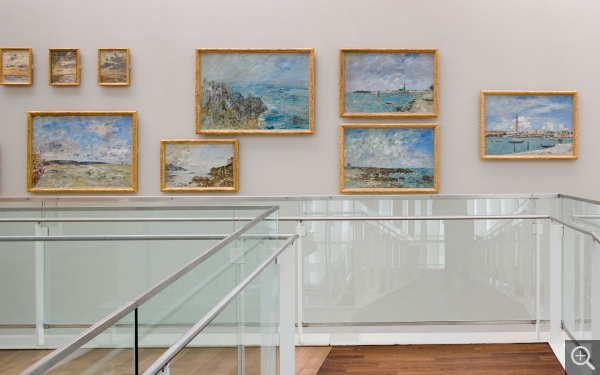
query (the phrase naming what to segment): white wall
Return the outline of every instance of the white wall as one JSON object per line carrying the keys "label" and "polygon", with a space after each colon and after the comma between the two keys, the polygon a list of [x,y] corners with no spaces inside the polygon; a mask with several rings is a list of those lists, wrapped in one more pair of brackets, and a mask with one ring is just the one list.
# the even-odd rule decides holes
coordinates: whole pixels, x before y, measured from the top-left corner
{"label": "white wall", "polygon": [[[139,115],[139,196],[161,195],[159,184],[159,140],[167,139],[225,138],[195,135],[195,48],[224,47],[314,47],[316,64],[316,95],[315,134],[307,136],[232,135],[240,140],[240,195],[338,195],[338,131],[340,122],[425,122],[421,120],[369,120],[341,119],[338,115],[338,52],[340,47],[439,48],[439,118],[427,120],[440,123],[440,194],[558,192],[600,199],[598,168],[600,131],[595,110],[600,99],[599,84],[600,1],[594,0],[401,0],[235,0],[221,1],[107,0],[101,1],[33,0],[6,2],[0,15],[0,47],[32,47],[34,56],[34,85],[29,87],[0,86],[0,196],[26,196],[26,112],[30,110],[137,110]],[[479,91],[484,90],[577,90],[579,94],[579,161],[482,161],[479,157]],[[96,82],[97,48],[126,47],[131,49],[132,78],[130,87],[99,87]],[[82,68],[81,87],[52,87],[47,84],[48,48],[80,48]]]}

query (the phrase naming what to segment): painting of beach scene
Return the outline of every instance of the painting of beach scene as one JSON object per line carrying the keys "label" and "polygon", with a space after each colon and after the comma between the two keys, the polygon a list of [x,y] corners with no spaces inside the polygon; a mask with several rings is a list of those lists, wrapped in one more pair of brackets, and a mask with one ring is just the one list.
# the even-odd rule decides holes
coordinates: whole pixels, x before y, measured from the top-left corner
{"label": "painting of beach scene", "polygon": [[309,134],[314,132],[314,49],[197,49],[196,133],[217,134],[249,133],[260,134]]}
{"label": "painting of beach scene", "polygon": [[130,58],[129,49],[125,48],[119,49],[98,49],[98,85],[125,86],[130,85]]}
{"label": "painting of beach scene", "polygon": [[482,159],[577,159],[578,150],[577,143],[577,92],[491,91],[481,91],[480,155]]}
{"label": "painting of beach scene", "polygon": [[438,113],[438,83],[437,74],[438,70],[437,55],[437,49],[340,49],[340,96],[339,109],[341,117],[436,117]]}
{"label": "painting of beach scene", "polygon": [[238,140],[161,140],[161,191],[182,192],[198,191],[211,192],[221,191],[226,192],[238,192]]}
{"label": "painting of beach scene", "polygon": [[5,85],[32,85],[32,48],[0,48],[0,84]]}
{"label": "painting of beach scene", "polygon": [[340,129],[340,192],[346,193],[438,193],[438,124],[413,124],[409,125],[381,124],[372,125],[354,124],[341,124]]}
{"label": "painting of beach scene", "polygon": [[80,85],[80,67],[79,49],[49,49],[49,85]]}
{"label": "painting of beach scene", "polygon": [[137,112],[28,112],[28,191],[33,192],[135,192],[137,188]]}

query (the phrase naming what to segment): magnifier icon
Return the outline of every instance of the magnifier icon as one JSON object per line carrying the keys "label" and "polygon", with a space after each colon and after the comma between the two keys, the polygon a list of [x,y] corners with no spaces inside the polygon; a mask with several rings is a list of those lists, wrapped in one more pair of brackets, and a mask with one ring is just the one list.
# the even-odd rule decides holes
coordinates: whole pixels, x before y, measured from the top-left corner
{"label": "magnifier icon", "polygon": [[595,368],[589,361],[591,357],[589,349],[583,346],[577,346],[572,350],[571,355],[572,360],[576,365],[580,366],[587,365],[591,370],[595,370]]}

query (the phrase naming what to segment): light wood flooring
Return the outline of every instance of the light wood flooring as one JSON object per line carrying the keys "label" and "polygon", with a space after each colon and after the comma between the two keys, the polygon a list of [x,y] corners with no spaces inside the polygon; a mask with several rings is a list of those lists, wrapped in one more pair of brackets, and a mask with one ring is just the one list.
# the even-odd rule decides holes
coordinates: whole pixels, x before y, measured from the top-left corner
{"label": "light wood flooring", "polygon": [[[543,343],[529,344],[452,345],[350,346],[326,347],[296,347],[296,375],[368,374],[373,375],[427,374],[459,374],[466,375],[475,374],[564,375],[564,371],[548,345]],[[79,352],[67,363],[46,373],[53,375],[132,374],[132,350],[93,349]],[[237,348],[187,348],[171,362],[171,374],[194,374],[237,375]],[[12,375],[17,374],[50,352],[49,350],[0,350],[0,374]],[[246,374],[251,375],[259,374],[260,364],[260,348],[246,348]],[[140,349],[140,371],[144,370],[155,359],[162,354],[164,349]]]}

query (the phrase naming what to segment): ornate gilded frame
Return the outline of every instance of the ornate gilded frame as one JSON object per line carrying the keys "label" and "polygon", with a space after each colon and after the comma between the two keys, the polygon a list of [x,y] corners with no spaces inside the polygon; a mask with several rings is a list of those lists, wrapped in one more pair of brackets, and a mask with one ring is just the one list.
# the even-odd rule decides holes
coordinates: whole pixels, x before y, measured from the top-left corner
{"label": "ornate gilded frame", "polygon": [[[27,117],[27,191],[37,193],[55,193],[59,192],[80,193],[104,193],[127,192],[137,192],[137,170],[138,166],[137,159],[137,111],[29,111]],[[70,187],[46,188],[34,187],[33,174],[33,168],[34,156],[33,145],[34,131],[33,127],[34,117],[39,116],[54,116],[58,117],[63,116],[88,117],[97,116],[116,116],[131,117],[131,183],[129,187],[84,187]],[[47,164],[42,160],[42,166]]]}
{"label": "ornate gilded frame", "polygon": [[[342,48],[339,52],[339,117],[346,117],[379,118],[432,118],[438,116],[438,49],[405,49],[383,48]],[[414,53],[433,54],[433,112],[346,112],[345,107],[345,53],[400,53],[398,54]]]}
{"label": "ornate gilded frame", "polygon": [[[33,79],[32,51],[32,48],[15,47],[17,48],[0,48],[0,85],[23,86],[27,86],[32,85]],[[6,82],[4,79],[4,75],[3,71],[4,67],[4,56],[3,58],[4,53],[11,51],[28,51],[28,78],[27,82],[20,83],[16,83]]]}
{"label": "ornate gilded frame", "polygon": [[[578,96],[577,91],[515,91],[493,90],[482,90],[480,94],[480,158],[484,160],[573,160],[578,159]],[[486,137],[485,133],[486,117],[486,95],[537,96],[572,96],[572,124],[573,128],[572,135],[572,143],[573,155],[541,155],[531,154],[525,155],[521,154],[509,155],[486,155]]]}
{"label": "ornate gilded frame", "polygon": [[[81,68],[80,63],[80,56],[79,49],[75,48],[55,48],[49,49],[48,60],[48,64],[49,68],[48,71],[48,75],[49,85],[54,86],[79,86],[80,84]],[[76,82],[54,82],[53,79],[52,54],[55,52],[75,52],[76,56],[76,62],[75,60],[76,65],[75,69],[76,73]]]}
{"label": "ornate gilded frame", "polygon": [[[130,48],[99,48],[98,51],[97,74],[97,82],[99,86],[130,86]],[[102,52],[109,52],[111,51],[117,51],[126,53],[125,82],[121,83],[121,82],[112,83],[114,82],[103,82],[102,79],[102,57],[101,59]]]}
{"label": "ornate gilded frame", "polygon": [[[241,48],[227,49],[229,48],[213,49],[197,48],[196,54],[196,133],[199,134],[314,134],[314,48],[295,48],[291,49],[277,48],[267,49],[269,48],[251,48],[247,49]],[[265,129],[206,129],[202,128],[201,119],[201,84],[202,80],[201,75],[201,53],[304,53],[309,54],[309,68],[308,87],[308,102],[309,116],[308,121],[309,125],[309,129],[293,129],[287,130],[275,129],[271,130]]]}
{"label": "ornate gilded frame", "polygon": [[[166,192],[237,192],[239,184],[239,148],[237,139],[229,140],[207,139],[203,140],[160,140],[160,183],[161,191]],[[210,144],[229,144],[233,145],[232,165],[233,167],[233,185],[229,187],[167,187],[166,184],[166,146],[170,144],[187,145],[196,145],[198,146]]]}
{"label": "ornate gilded frame", "polygon": [[[341,193],[355,193],[359,194],[368,193],[379,193],[383,194],[398,193],[437,193],[439,190],[439,129],[438,124],[340,124],[339,149],[339,165],[340,177],[339,184]],[[344,183],[345,177],[345,160],[344,155],[345,151],[344,140],[344,130],[348,128],[387,128],[408,129],[412,128],[421,129],[426,128],[433,129],[433,151],[434,173],[433,188],[346,188]]]}

